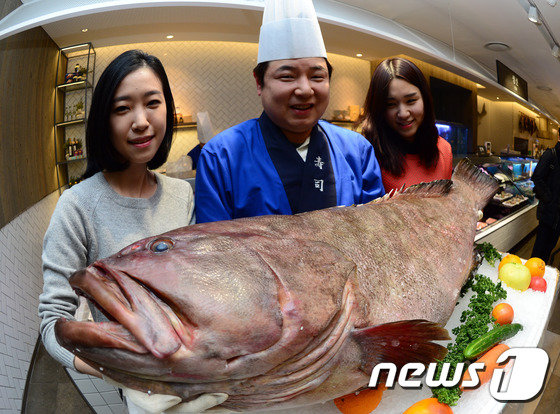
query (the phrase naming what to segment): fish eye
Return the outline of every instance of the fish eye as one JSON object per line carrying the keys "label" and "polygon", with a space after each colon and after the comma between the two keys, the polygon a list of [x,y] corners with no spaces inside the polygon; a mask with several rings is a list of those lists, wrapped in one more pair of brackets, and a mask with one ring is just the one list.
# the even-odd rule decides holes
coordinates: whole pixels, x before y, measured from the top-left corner
{"label": "fish eye", "polygon": [[155,253],[161,253],[165,252],[169,250],[173,247],[174,244],[172,240],[167,238],[161,238],[154,240],[151,244],[150,249]]}

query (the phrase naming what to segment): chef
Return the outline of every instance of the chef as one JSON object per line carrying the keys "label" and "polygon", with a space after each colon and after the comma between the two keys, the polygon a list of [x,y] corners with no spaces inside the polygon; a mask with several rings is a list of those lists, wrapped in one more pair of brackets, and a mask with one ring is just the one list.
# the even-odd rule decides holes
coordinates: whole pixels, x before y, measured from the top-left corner
{"label": "chef", "polygon": [[192,162],[192,169],[196,170],[198,162],[199,157],[202,149],[207,142],[214,136],[212,125],[210,120],[208,112],[197,112],[197,135],[199,143],[193,148],[189,151],[187,155],[191,158]]}
{"label": "chef", "polygon": [[260,35],[257,65],[253,72],[263,108],[261,116],[230,128],[217,135],[202,149],[197,169],[195,200],[197,223],[271,214],[293,214],[335,206],[365,203],[385,194],[373,147],[359,134],[319,120],[329,104],[329,88],[332,69],[329,63],[315,11],[311,0],[266,0]]}

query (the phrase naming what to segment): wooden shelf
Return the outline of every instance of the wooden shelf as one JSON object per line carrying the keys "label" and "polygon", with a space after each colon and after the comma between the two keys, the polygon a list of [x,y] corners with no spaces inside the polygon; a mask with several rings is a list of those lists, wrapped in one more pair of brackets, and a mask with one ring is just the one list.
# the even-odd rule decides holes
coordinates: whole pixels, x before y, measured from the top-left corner
{"label": "wooden shelf", "polygon": [[61,48],[60,51],[66,56],[70,58],[73,58],[83,56],[87,56],[90,52],[90,48],[92,48],[92,45],[88,42],[80,44],[74,45],[73,45]]}
{"label": "wooden shelf", "polygon": [[67,91],[79,90],[81,89],[92,88],[92,86],[88,81],[84,80],[85,81],[71,82],[58,85],[57,84],[57,89]]}
{"label": "wooden shelf", "polygon": [[180,123],[174,124],[174,129],[181,129],[194,128],[198,125],[197,124],[196,122],[188,122],[186,123]]}
{"label": "wooden shelf", "polygon": [[82,157],[68,160],[60,161],[59,162],[58,160],[57,165],[61,165],[68,164],[74,162],[80,161],[87,160],[87,157],[85,156]]}
{"label": "wooden shelf", "polygon": [[80,118],[74,120],[66,121],[55,124],[58,127],[65,127],[67,126],[80,124],[85,122],[85,118]]}

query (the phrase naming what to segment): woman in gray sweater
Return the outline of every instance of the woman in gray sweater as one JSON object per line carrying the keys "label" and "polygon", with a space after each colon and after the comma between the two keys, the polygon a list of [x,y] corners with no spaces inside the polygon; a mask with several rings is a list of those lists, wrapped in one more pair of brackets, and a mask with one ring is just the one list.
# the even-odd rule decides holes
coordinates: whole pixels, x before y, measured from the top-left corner
{"label": "woman in gray sweater", "polygon": [[[44,289],[40,296],[39,315],[42,319],[40,328],[43,342],[48,352],[63,365],[81,372],[99,376],[98,372],[58,344],[54,332],[55,321],[61,317],[72,319],[79,303],[78,298],[67,281],[76,270],[86,267],[96,260],[113,254],[137,240],[193,223],[193,191],[186,181],[170,178],[152,171],[166,161],[172,142],[174,111],[174,103],[166,73],[160,61],[155,57],[137,50],[132,50],[123,53],[110,63],[100,77],[94,92],[86,132],[87,168],[82,182],[65,191],[59,200],[44,238],[43,263]],[[94,319],[99,320],[102,316],[92,309]]]}

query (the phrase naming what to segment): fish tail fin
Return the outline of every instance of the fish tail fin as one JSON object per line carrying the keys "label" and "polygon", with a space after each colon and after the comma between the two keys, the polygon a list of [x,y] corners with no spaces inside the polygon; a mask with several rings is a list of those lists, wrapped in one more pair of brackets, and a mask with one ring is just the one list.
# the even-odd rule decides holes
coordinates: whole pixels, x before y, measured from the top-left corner
{"label": "fish tail fin", "polygon": [[473,197],[476,201],[476,208],[481,209],[485,206],[493,195],[497,192],[499,185],[497,181],[492,177],[473,164],[468,158],[463,158],[457,165],[453,173],[452,179],[455,184],[461,185],[473,193]]}
{"label": "fish tail fin", "polygon": [[447,354],[447,350],[444,346],[431,342],[437,340],[450,340],[447,330],[438,324],[424,320],[406,320],[353,330],[352,335],[362,350],[362,358],[361,369],[369,375],[376,364],[384,362],[394,363],[398,369],[410,362],[418,362],[426,364],[440,360]]}

